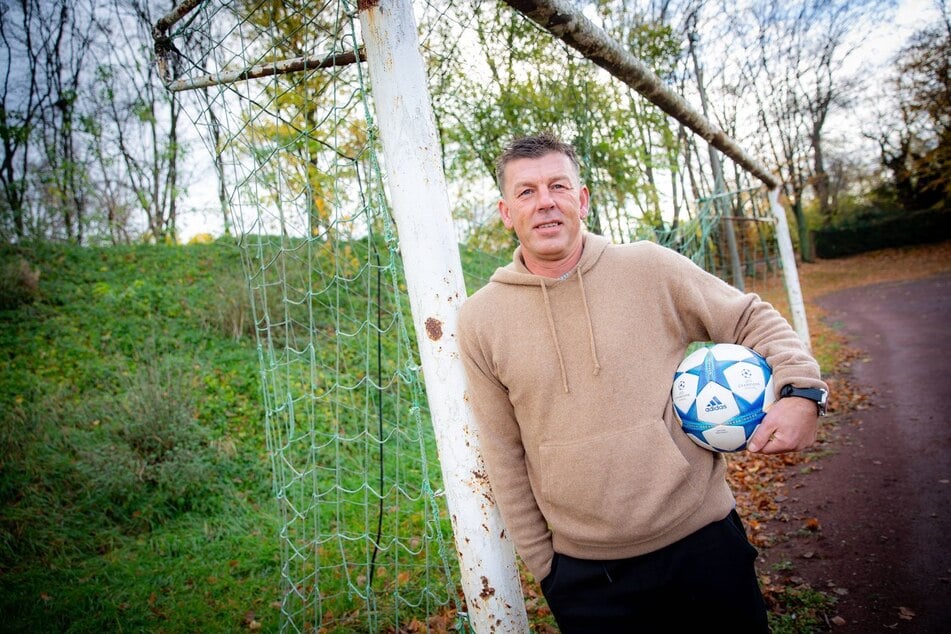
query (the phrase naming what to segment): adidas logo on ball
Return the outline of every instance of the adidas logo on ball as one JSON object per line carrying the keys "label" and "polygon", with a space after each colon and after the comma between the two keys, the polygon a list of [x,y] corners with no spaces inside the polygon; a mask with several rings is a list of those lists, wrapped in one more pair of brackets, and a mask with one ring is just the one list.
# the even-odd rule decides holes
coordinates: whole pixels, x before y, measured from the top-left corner
{"label": "adidas logo on ball", "polygon": [[727,409],[726,405],[722,403],[719,398],[715,397],[708,403],[705,409],[706,412],[710,412]]}

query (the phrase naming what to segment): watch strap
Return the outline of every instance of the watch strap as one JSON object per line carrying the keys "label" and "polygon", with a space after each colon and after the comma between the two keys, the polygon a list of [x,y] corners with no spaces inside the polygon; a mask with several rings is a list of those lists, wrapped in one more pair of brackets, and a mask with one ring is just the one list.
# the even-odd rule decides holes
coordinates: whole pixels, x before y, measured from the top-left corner
{"label": "watch strap", "polygon": [[792,396],[809,399],[816,403],[819,415],[822,416],[826,414],[826,407],[828,394],[827,390],[820,388],[801,388],[790,385],[785,385],[780,391],[780,398]]}

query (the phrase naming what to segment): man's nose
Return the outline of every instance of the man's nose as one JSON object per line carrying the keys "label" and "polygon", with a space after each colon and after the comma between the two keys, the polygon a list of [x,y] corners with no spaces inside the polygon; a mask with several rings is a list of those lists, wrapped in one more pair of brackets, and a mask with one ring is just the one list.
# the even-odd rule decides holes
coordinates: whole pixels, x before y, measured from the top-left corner
{"label": "man's nose", "polygon": [[554,206],[554,200],[548,187],[546,186],[540,186],[538,193],[538,208],[547,209]]}

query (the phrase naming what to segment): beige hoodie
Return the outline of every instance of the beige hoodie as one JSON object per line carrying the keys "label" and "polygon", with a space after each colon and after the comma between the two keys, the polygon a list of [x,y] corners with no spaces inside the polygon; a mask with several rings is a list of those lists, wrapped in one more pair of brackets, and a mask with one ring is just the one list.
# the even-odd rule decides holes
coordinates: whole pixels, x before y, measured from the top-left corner
{"label": "beige hoodie", "polygon": [[818,367],[784,317],[753,294],[743,294],[675,252],[648,242],[613,246],[603,237],[587,233],[581,262],[565,280],[554,280],[529,273],[517,248],[512,263],[496,271],[489,283],[466,301],[459,317],[460,344],[468,378],[468,396],[475,412],[488,475],[507,530],[526,564],[539,581],[548,574],[554,551],[585,559],[614,559],[640,555],[663,547],[727,515],[735,503],[725,479],[725,459],[692,443],[679,428],[672,410],[670,393],[674,371],[694,340],[743,344],[763,354],[773,369],[776,389],[788,384],[823,387]]}

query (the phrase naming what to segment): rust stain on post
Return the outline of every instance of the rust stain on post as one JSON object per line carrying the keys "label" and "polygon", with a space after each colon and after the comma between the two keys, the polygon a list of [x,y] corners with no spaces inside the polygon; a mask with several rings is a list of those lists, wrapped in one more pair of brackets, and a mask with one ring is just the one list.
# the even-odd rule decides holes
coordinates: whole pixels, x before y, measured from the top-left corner
{"label": "rust stain on post", "polygon": [[495,594],[495,588],[490,586],[487,577],[483,576],[481,577],[482,585],[482,589],[480,592],[480,596],[483,600],[487,600],[487,599]]}
{"label": "rust stain on post", "polygon": [[381,0],[358,0],[357,7],[358,5],[358,11],[367,11],[371,9],[379,6]]}
{"label": "rust stain on post", "polygon": [[437,341],[441,339],[443,334],[441,321],[430,316],[425,323],[425,327],[428,337],[433,341]]}

